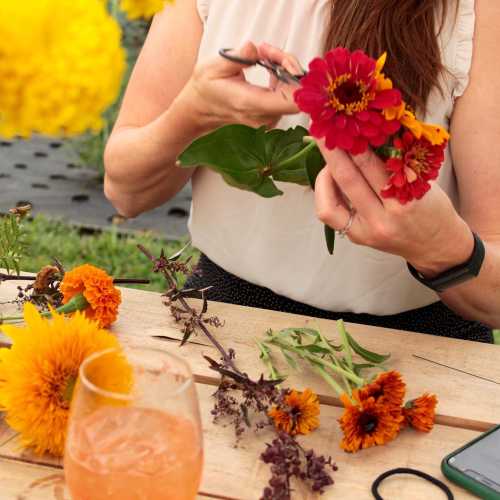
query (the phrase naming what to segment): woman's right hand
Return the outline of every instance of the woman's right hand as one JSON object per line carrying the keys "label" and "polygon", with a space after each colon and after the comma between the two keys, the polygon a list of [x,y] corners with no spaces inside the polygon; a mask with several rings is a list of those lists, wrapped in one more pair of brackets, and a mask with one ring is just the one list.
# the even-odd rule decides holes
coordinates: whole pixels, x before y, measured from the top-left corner
{"label": "woman's right hand", "polygon": [[[196,66],[191,78],[179,96],[192,112],[194,117],[201,129],[209,131],[224,125],[236,123],[257,127],[264,125],[272,128],[284,114],[296,114],[299,110],[291,97],[293,89],[289,92],[253,85],[246,81],[243,71],[247,66],[217,56],[217,57]],[[259,56],[257,47],[252,42],[247,42],[243,47],[234,51],[234,55],[245,59],[256,60]]]}

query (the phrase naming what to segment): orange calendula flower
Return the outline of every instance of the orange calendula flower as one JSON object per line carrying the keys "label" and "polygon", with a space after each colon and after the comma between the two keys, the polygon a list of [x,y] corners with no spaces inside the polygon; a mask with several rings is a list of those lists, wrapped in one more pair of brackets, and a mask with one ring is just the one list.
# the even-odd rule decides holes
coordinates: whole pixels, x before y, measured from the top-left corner
{"label": "orange calendula flower", "polygon": [[426,393],[422,396],[416,399],[407,402],[403,409],[403,413],[407,424],[422,432],[430,432],[433,428],[435,417],[435,410],[438,402],[437,397]]}
{"label": "orange calendula flower", "polygon": [[348,452],[356,452],[363,449],[379,445],[383,445],[392,440],[397,436],[404,420],[401,409],[397,413],[394,408],[386,405],[381,402],[377,402],[373,396],[366,399],[361,399],[359,393],[356,389],[353,393],[354,404],[348,396],[344,394],[341,399],[345,407],[345,412],[339,421],[344,437],[341,443],[341,448]]}
{"label": "orange calendula flower", "polygon": [[370,397],[373,397],[377,403],[381,403],[388,407],[396,408],[399,412],[403,403],[406,389],[406,386],[400,373],[396,371],[383,372],[370,384],[365,386],[359,390],[359,396],[362,401]]}
{"label": "orange calendula flower", "polygon": [[74,300],[78,297],[83,297],[89,305],[86,307],[82,307],[86,316],[91,319],[97,321],[100,327],[105,328],[111,325],[117,318],[119,304],[121,303],[121,292],[113,285],[113,279],[103,270],[88,264],[86,264],[75,268],[65,274],[60,286],[60,289],[63,294],[63,304],[67,304],[70,300]]}
{"label": "orange calendula flower", "polygon": [[319,427],[319,420],[320,408],[318,396],[309,389],[305,389],[302,393],[292,389],[284,398],[283,404],[270,410],[269,415],[274,421],[276,428],[280,429],[291,435],[301,434],[305,435]]}

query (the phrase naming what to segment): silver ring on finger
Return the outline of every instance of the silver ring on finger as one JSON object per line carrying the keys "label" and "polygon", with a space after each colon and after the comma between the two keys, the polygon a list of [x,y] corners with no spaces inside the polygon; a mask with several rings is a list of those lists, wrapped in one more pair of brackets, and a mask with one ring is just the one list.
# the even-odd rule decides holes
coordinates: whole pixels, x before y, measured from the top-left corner
{"label": "silver ring on finger", "polygon": [[342,238],[344,238],[348,233],[352,227],[356,215],[356,211],[353,207],[350,211],[350,215],[348,220],[345,226],[340,230],[339,230],[335,232]]}

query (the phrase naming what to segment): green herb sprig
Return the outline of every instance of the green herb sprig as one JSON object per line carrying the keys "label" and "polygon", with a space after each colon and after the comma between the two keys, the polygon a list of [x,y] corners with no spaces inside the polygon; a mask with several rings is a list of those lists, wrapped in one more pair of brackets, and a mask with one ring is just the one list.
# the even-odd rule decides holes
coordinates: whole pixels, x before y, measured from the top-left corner
{"label": "green herb sprig", "polygon": [[[260,358],[266,366],[272,379],[282,379],[286,376],[277,370],[276,363],[276,355],[278,352],[292,370],[297,371],[301,369],[301,362],[307,366],[324,379],[327,383],[339,396],[345,393],[351,396],[353,389],[363,387],[369,381],[364,375],[365,370],[385,370],[384,363],[390,358],[390,354],[380,354],[367,350],[358,343],[346,329],[343,320],[337,320],[337,327],[340,338],[340,344],[336,344],[329,340],[318,330],[311,328],[289,328],[278,331],[268,330],[264,339],[256,341],[260,352]],[[359,356],[362,362],[357,362],[354,358],[355,354]]]}

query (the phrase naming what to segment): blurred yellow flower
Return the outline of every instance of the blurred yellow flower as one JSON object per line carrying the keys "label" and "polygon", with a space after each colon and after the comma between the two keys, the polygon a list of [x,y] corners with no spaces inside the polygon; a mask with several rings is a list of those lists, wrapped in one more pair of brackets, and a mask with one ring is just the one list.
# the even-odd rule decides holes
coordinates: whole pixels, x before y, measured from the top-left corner
{"label": "blurred yellow flower", "polygon": [[[119,348],[119,343],[115,337],[79,312],[68,318],[53,312],[53,319],[49,320],[42,317],[33,305],[28,303],[25,307],[24,314],[26,327],[1,326],[0,329],[13,340],[12,348],[0,348],[0,411],[6,412],[6,422],[15,430],[20,433],[22,444],[32,448],[40,455],[46,451],[60,457],[63,453],[70,404],[80,365],[86,357],[95,352],[111,348]],[[93,374],[93,382],[97,380],[99,386],[111,391],[128,392],[132,385],[132,370],[125,357],[117,355],[107,359],[107,365],[100,367],[100,371]]]}
{"label": "blurred yellow flower", "polygon": [[0,0],[0,136],[10,137],[16,135],[27,136],[35,132],[51,135],[76,135],[89,129],[98,130],[103,125],[102,114],[117,97],[125,67],[125,53],[121,45],[121,33],[118,23],[107,13],[103,0]]}
{"label": "blurred yellow flower", "polygon": [[128,18],[131,20],[141,18],[149,19],[157,13],[161,11],[166,3],[174,3],[175,0],[120,0],[120,8],[126,13]]}

